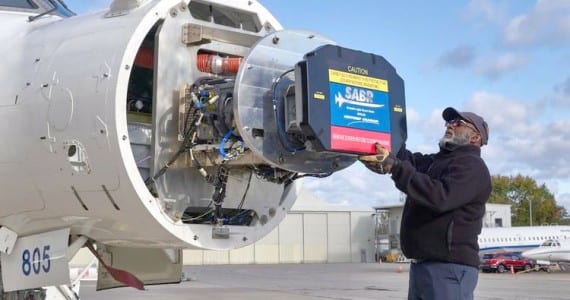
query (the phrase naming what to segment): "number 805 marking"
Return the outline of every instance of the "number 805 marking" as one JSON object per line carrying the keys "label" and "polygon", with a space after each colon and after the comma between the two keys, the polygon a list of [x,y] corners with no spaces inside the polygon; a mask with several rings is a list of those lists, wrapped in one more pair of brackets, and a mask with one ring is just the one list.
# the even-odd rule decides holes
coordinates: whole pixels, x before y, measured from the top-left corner
{"label": "number 805 marking", "polygon": [[50,250],[50,245],[45,245],[42,251],[37,247],[30,251],[29,249],[25,249],[22,254],[22,271],[25,276],[29,276],[32,272],[37,275],[43,270],[44,273],[48,273],[50,270],[51,264],[49,252]]}

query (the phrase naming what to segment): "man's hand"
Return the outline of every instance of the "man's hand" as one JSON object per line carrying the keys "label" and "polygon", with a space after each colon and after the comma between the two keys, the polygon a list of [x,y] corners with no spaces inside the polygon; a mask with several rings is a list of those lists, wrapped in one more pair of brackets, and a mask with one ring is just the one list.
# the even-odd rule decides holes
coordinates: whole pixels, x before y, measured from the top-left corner
{"label": "man's hand", "polygon": [[377,154],[373,155],[367,155],[359,156],[359,160],[369,169],[374,172],[382,174],[387,174],[392,172],[392,168],[400,162],[398,158],[393,154],[388,151],[388,150],[378,143],[376,143],[375,146]]}

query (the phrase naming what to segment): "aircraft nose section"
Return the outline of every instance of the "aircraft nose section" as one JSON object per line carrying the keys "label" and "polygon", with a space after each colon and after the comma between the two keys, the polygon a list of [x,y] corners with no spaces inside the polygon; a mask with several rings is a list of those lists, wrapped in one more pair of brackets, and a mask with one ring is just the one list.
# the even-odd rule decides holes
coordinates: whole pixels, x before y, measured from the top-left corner
{"label": "aircraft nose section", "polygon": [[521,255],[524,257],[533,259],[536,258],[536,257],[538,253],[537,249],[533,249],[529,250],[523,251]]}

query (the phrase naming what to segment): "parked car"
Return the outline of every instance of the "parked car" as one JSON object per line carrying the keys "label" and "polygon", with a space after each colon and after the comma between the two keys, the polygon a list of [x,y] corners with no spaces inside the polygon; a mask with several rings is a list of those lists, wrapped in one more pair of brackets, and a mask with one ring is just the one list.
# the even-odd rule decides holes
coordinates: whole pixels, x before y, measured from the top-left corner
{"label": "parked car", "polygon": [[494,272],[503,273],[511,270],[511,265],[514,270],[520,271],[521,270],[525,270],[525,271],[533,269],[535,265],[535,261],[521,257],[520,253],[506,252],[502,252],[503,253],[484,254],[482,258],[481,266],[480,267],[483,272]]}

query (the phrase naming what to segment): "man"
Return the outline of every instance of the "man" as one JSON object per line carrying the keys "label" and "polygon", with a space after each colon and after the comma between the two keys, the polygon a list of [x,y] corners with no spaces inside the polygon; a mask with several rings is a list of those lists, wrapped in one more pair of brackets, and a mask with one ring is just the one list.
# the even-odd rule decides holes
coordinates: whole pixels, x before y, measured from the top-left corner
{"label": "man", "polygon": [[460,112],[450,107],[444,110],[442,115],[446,123],[446,130],[439,143],[440,151],[434,154],[411,153],[405,149],[399,151],[397,157],[377,145],[378,152],[384,155],[361,156],[360,160],[371,170],[383,174],[390,173],[398,189],[407,195],[402,218],[400,236],[402,250],[405,256],[411,259],[408,299],[473,299],[473,292],[477,284],[479,260],[478,236],[481,231],[486,202],[491,192],[491,181],[488,169],[480,155],[480,147],[487,144],[489,132],[487,124],[480,116],[471,112]]}

